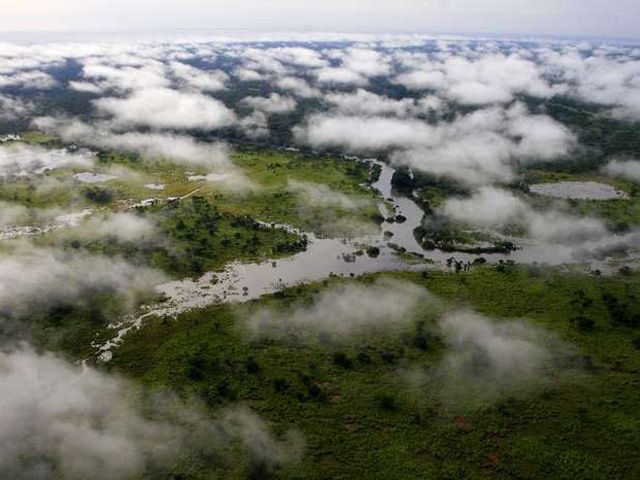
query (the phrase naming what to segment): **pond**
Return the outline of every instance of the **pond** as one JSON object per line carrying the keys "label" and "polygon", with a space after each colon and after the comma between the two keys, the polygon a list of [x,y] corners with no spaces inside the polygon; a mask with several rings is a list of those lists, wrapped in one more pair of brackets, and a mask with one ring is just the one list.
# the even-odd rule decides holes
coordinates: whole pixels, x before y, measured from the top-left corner
{"label": "pond", "polygon": [[593,181],[561,181],[563,182],[534,184],[529,187],[531,192],[536,194],[550,197],[567,199],[598,200],[605,200],[626,198],[626,194],[622,191],[617,189],[611,185]]}

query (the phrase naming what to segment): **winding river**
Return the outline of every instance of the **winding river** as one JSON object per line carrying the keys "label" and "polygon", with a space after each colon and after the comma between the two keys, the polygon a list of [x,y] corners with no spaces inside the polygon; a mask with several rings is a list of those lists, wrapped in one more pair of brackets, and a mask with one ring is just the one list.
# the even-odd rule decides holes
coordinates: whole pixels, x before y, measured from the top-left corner
{"label": "winding river", "polygon": [[[366,160],[380,166],[381,170],[378,180],[371,186],[395,207],[394,215],[403,215],[407,220],[403,222],[385,221],[381,226],[380,235],[353,239],[320,238],[310,233],[300,232],[287,225],[274,226],[306,235],[309,242],[306,250],[284,259],[254,263],[231,262],[223,271],[206,273],[197,279],[185,279],[158,285],[155,289],[167,299],[157,304],[144,306],[137,315],[125,317],[120,323],[109,326],[117,332],[114,338],[103,344],[95,345],[99,360],[110,361],[112,351],[129,331],[140,327],[146,318],[157,316],[175,317],[183,312],[221,302],[244,302],[301,283],[321,280],[333,275],[352,276],[387,271],[419,271],[431,268],[446,268],[448,259],[452,257],[464,263],[477,259],[479,255],[423,249],[414,236],[414,229],[421,224],[424,213],[412,199],[394,192],[391,185],[394,169],[378,160]],[[507,259],[525,263],[542,262],[555,265],[576,261],[576,252],[574,248],[532,244],[523,239],[517,239],[521,248],[509,254],[496,254],[482,255],[489,263]],[[364,252],[367,246],[377,246],[380,253],[376,256],[371,256]],[[391,240],[396,246],[392,249],[383,235],[385,231],[393,233]],[[407,255],[397,255],[398,246],[406,250]],[[381,210],[387,207],[380,201]],[[598,248],[598,244],[585,247]]]}

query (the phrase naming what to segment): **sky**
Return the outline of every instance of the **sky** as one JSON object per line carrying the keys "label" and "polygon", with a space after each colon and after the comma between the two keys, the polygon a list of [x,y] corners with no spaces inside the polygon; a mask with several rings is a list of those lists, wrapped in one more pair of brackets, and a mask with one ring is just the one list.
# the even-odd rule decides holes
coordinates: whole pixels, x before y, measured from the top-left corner
{"label": "sky", "polygon": [[175,29],[200,29],[286,31],[358,32],[374,33],[387,32],[438,33],[474,33],[527,34],[608,37],[640,37],[640,2],[636,0],[393,0],[231,0],[0,0],[0,31],[145,31]]}

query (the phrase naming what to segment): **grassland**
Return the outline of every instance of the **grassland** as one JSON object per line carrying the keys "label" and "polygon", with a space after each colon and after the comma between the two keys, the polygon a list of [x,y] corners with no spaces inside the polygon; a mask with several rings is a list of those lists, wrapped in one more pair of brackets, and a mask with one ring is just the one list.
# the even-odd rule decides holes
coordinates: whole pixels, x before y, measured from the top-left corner
{"label": "grassland", "polygon": [[[466,273],[395,274],[399,278],[420,284],[455,308],[466,306],[495,318],[523,318],[560,336],[578,366],[573,377],[526,393],[514,392],[488,401],[443,401],[434,385],[412,389],[403,372],[435,365],[447,351],[433,320],[438,313],[425,308],[404,327],[372,332],[343,341],[324,336],[310,342],[250,340],[238,324],[257,307],[279,308],[307,298],[342,279],[296,288],[244,305],[222,305],[188,313],[175,320],[157,319],[130,336],[116,352],[111,368],[152,387],[200,397],[213,412],[228,403],[242,401],[271,421],[278,432],[297,427],[305,437],[307,452],[301,464],[286,467],[278,476],[285,478],[635,478],[640,474],[640,464],[636,454],[640,446],[640,391],[637,384],[640,367],[640,331],[635,321],[640,310],[637,294],[640,278],[635,273],[607,278],[531,267],[502,266],[478,268]],[[620,311],[607,307],[607,296],[614,296],[623,307]],[[193,471],[181,478],[207,478],[205,472]],[[370,277],[348,281],[369,282]],[[576,317],[585,317],[591,321],[576,321]]]}

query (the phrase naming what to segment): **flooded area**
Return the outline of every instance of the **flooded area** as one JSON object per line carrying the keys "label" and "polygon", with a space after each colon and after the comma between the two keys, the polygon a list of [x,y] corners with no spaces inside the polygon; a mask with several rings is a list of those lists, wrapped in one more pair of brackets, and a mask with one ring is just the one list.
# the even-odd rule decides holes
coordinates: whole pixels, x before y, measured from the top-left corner
{"label": "flooded area", "polygon": [[117,178],[117,176],[104,174],[100,173],[86,172],[82,172],[73,175],[74,179],[82,183],[103,183],[107,181],[112,180]]}
{"label": "flooded area", "polygon": [[[110,361],[112,350],[130,330],[138,328],[148,317],[175,317],[186,311],[223,302],[243,302],[302,283],[321,280],[334,275],[351,276],[389,271],[418,271],[450,268],[457,262],[465,268],[480,257],[491,264],[507,259],[522,263],[543,263],[553,265],[583,262],[588,268],[604,270],[612,255],[628,244],[640,245],[640,237],[636,234],[621,235],[582,245],[580,250],[570,246],[537,245],[524,239],[517,239],[521,248],[508,254],[489,254],[481,255],[423,249],[412,232],[421,224],[425,212],[411,199],[395,193],[391,185],[394,169],[376,160],[366,160],[381,168],[379,178],[371,187],[382,195],[379,207],[387,219],[382,223],[379,235],[350,239],[320,238],[310,233],[300,232],[290,226],[276,225],[272,226],[307,236],[308,246],[306,250],[284,259],[250,263],[232,262],[222,272],[209,272],[197,279],[187,279],[168,282],[155,288],[166,300],[158,304],[145,306],[137,315],[128,317],[110,327],[118,333],[113,339],[102,345],[95,345],[100,361]],[[394,219],[399,215],[407,220],[398,222]],[[391,238],[383,232],[392,232]]]}
{"label": "flooded area", "polygon": [[9,240],[18,238],[45,234],[56,230],[75,227],[79,225],[81,221],[93,213],[92,209],[85,209],[80,211],[66,214],[55,217],[52,222],[39,225],[11,225],[0,228],[0,240]]}
{"label": "flooded area", "polygon": [[626,193],[610,185],[598,182],[590,181],[561,181],[563,182],[534,184],[529,186],[530,192],[540,195],[556,198],[586,200],[605,200],[626,198]]}

